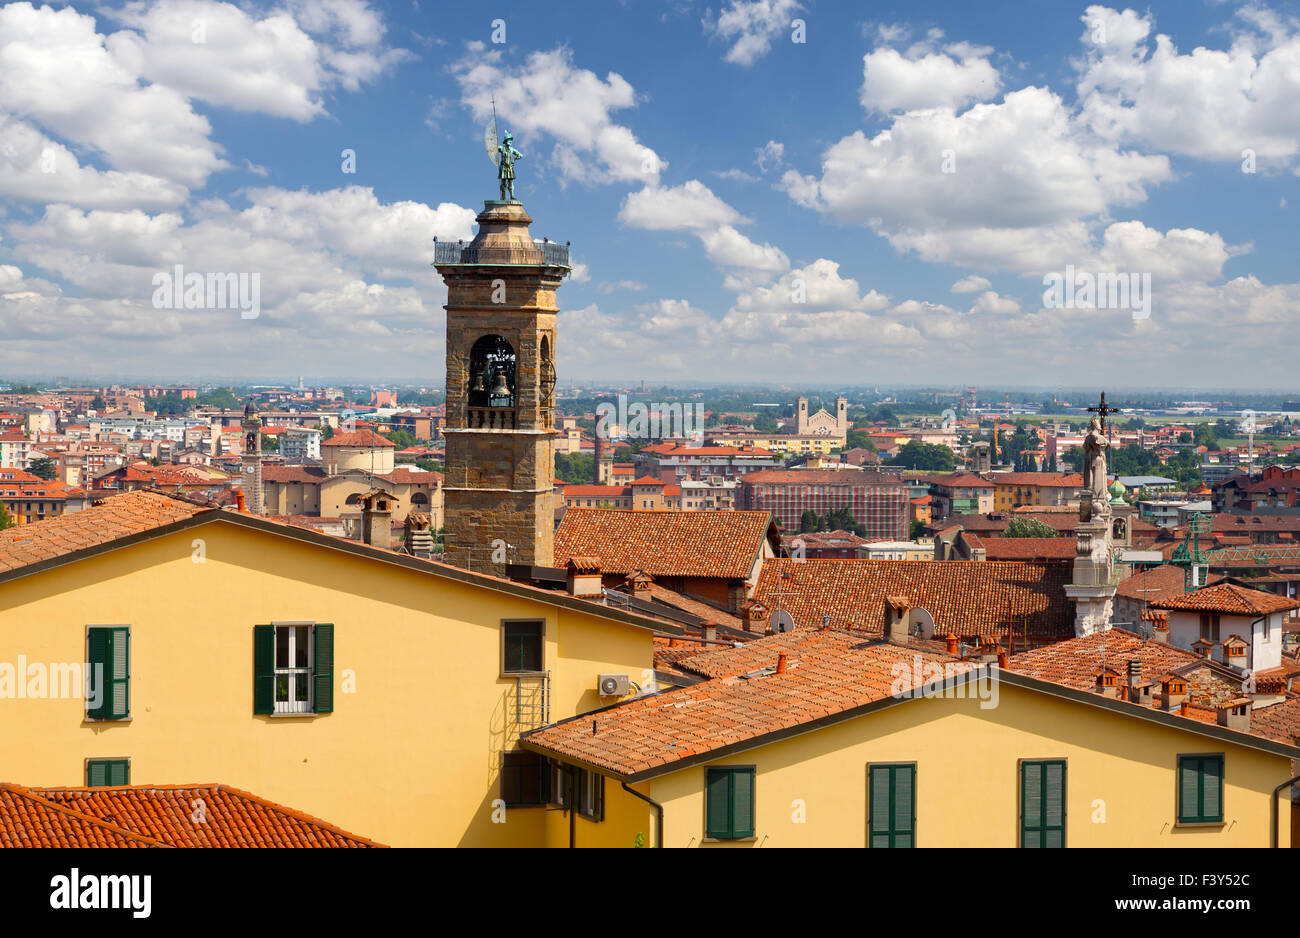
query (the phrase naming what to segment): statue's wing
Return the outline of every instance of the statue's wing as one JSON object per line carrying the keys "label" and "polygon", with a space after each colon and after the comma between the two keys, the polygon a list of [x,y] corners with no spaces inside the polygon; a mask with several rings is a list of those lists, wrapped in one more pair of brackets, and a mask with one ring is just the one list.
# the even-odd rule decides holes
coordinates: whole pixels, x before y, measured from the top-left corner
{"label": "statue's wing", "polygon": [[486,125],[484,141],[489,158],[494,165],[498,165],[500,157],[498,149],[498,140],[495,116]]}

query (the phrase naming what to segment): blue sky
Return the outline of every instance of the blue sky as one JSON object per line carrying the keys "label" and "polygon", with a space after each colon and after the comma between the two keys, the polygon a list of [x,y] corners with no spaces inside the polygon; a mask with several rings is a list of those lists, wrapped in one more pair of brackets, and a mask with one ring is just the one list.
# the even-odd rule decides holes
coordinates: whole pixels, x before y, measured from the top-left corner
{"label": "blue sky", "polygon": [[[857,3],[802,0],[521,4],[285,0],[277,4],[144,0],[126,5],[3,5],[0,17],[0,374],[229,380],[290,378],[442,383],[445,290],[429,265],[431,237],[465,237],[496,180],[481,143],[489,93],[522,152],[517,193],[534,219],[533,235],[572,241],[579,266],[560,290],[560,380],[1073,385],[1292,387],[1291,324],[1300,308],[1295,230],[1300,197],[1300,33],[1296,5],[1177,2],[1130,8],[1082,3]],[[188,271],[259,274],[261,291],[256,319],[227,308],[157,308],[153,277],[179,263]],[[1149,307],[1044,308],[1044,276],[1068,270],[1150,283]],[[355,173],[343,172],[343,150],[355,152]]]}

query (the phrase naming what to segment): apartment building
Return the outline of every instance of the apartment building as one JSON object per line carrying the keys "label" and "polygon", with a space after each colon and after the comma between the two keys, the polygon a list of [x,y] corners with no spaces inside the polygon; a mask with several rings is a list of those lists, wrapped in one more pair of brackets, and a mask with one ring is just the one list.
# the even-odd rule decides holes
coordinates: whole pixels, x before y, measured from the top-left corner
{"label": "apartment building", "polygon": [[784,530],[798,530],[803,512],[810,511],[822,515],[833,509],[847,509],[865,529],[864,536],[870,540],[902,540],[907,536],[908,490],[897,477],[870,470],[767,470],[748,474],[741,479],[737,492],[737,507],[741,510],[770,511]]}

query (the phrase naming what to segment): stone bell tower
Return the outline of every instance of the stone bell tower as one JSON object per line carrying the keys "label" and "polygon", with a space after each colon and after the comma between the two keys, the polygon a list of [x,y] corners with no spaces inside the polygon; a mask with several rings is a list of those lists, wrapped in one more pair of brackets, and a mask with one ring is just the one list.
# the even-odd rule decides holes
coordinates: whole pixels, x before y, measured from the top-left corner
{"label": "stone bell tower", "polygon": [[261,515],[263,511],[262,457],[261,434],[262,422],[250,399],[247,403],[241,421],[241,427],[244,437],[242,449],[242,485],[247,487],[246,509],[252,514]]}
{"label": "stone bell tower", "polygon": [[518,200],[489,200],[477,218],[479,230],[472,242],[436,243],[434,264],[447,285],[444,547],[447,562],[476,571],[504,575],[505,563],[553,564],[554,498],[554,421],[556,290],[570,270],[568,245],[533,240],[528,228],[532,221]]}

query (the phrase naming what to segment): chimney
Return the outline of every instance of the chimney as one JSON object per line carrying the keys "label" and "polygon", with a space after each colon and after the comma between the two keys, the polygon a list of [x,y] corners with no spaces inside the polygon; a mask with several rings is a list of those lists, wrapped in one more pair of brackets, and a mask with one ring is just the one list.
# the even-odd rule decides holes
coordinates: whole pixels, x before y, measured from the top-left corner
{"label": "chimney", "polygon": [[949,633],[945,640],[947,653],[951,655],[958,655],[958,638],[955,634]]}
{"label": "chimney", "polygon": [[568,593],[574,596],[602,596],[602,582],[600,562],[597,558],[580,556],[570,558],[566,565],[566,586]]}
{"label": "chimney", "polygon": [[241,513],[245,513],[245,498],[242,489],[235,489],[234,493],[237,511]]}
{"label": "chimney", "polygon": [[1095,685],[1096,691],[1104,696],[1112,698],[1118,698],[1118,689],[1116,685],[1116,680],[1117,674],[1113,669],[1106,667],[1099,671],[1096,676]]}
{"label": "chimney", "polygon": [[404,522],[405,532],[404,545],[407,552],[414,556],[428,558],[433,554],[434,541],[430,516],[424,513],[410,512]]}
{"label": "chimney", "polygon": [[1161,681],[1161,709],[1170,712],[1174,712],[1187,701],[1187,684],[1185,680],[1175,675],[1168,675]]}
{"label": "chimney", "polygon": [[909,597],[897,595],[886,596],[885,623],[885,636],[888,641],[899,644],[907,644],[910,639],[909,614],[911,605]]}
{"label": "chimney", "polygon": [[1142,675],[1141,663],[1139,659],[1131,658],[1127,662],[1127,683],[1128,695],[1127,699],[1133,702],[1139,702],[1138,688],[1141,683]]}
{"label": "chimney", "polygon": [[1168,625],[1168,613],[1162,610],[1146,610],[1140,617],[1145,621],[1150,622],[1153,628],[1152,640],[1157,643],[1167,644],[1169,636]]}
{"label": "chimney", "polygon": [[766,607],[760,600],[750,600],[741,606],[741,615],[744,629],[748,632],[765,632],[767,627],[768,611]]}
{"label": "chimney", "polygon": [[362,540],[370,546],[385,549],[391,548],[391,524],[393,503],[390,495],[382,489],[373,489],[362,497]]}
{"label": "chimney", "polygon": [[1004,669],[1008,668],[1008,655],[1006,651],[999,649],[997,653],[997,663],[999,668]]}
{"label": "chimney", "polygon": [[1250,699],[1242,697],[1232,699],[1219,704],[1216,711],[1218,725],[1224,727],[1242,732],[1249,732],[1250,726],[1250,715],[1252,704]]}
{"label": "chimney", "polygon": [[780,652],[778,656],[775,673],[779,674],[783,674],[786,672],[787,660],[787,656],[785,652]]}
{"label": "chimney", "polygon": [[996,661],[998,654],[1001,651],[998,637],[982,637],[980,640],[978,660],[983,663],[992,663]]}
{"label": "chimney", "polygon": [[716,623],[708,621],[704,621],[701,626],[703,638],[707,641],[715,641],[717,637],[717,632]]}
{"label": "chimney", "polygon": [[636,569],[626,579],[625,584],[629,593],[633,598],[648,601],[652,599],[651,587],[654,579],[642,570]]}

